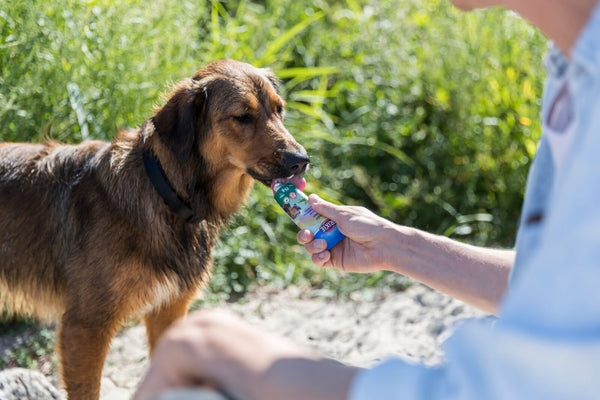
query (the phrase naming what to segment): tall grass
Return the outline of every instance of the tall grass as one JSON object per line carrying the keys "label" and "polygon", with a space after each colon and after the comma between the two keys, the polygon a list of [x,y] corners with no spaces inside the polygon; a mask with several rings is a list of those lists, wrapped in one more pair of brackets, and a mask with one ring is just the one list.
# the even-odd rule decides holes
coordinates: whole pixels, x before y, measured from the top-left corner
{"label": "tall grass", "polygon": [[[45,0],[0,0],[0,141],[39,141],[50,137],[72,143],[89,138],[112,139],[117,127],[138,126],[151,114],[170,84],[189,76],[213,59],[232,58],[271,68],[283,79],[283,94],[288,102],[287,127],[308,150],[314,164],[308,175],[309,189],[333,201],[364,205],[393,220],[484,245],[512,246],[526,173],[540,131],[537,118],[543,74],[540,61],[546,47],[545,38],[514,14],[498,10],[461,14],[445,0],[251,1],[164,1],[65,0],[58,3]],[[273,203],[269,191],[257,185],[248,203],[224,233],[216,252],[216,269],[211,289],[221,294],[242,293],[252,284],[307,284],[346,292],[384,280],[386,284],[403,286],[403,281],[381,274],[370,276],[343,276],[331,271],[317,271],[295,240],[296,229]]]}

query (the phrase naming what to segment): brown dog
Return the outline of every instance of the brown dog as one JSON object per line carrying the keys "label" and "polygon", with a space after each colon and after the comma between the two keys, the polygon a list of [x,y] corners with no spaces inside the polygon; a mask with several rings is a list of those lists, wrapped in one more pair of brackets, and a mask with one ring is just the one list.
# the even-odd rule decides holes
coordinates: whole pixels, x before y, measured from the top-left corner
{"label": "brown dog", "polygon": [[76,145],[40,144],[0,144],[0,303],[17,313],[32,313],[46,319],[60,317],[61,323],[57,342],[64,383],[70,399],[98,399],[102,367],[110,341],[123,322],[136,314],[144,317],[151,352],[162,332],[176,319],[184,315],[197,291],[208,281],[211,269],[211,253],[220,228],[245,200],[254,178],[268,186],[273,179],[304,173],[309,163],[306,153],[283,126],[284,102],[278,94],[276,79],[270,71],[231,60],[223,60],[209,64],[192,78],[180,82],[162,107],[136,131],[124,131],[111,143],[96,141]]}

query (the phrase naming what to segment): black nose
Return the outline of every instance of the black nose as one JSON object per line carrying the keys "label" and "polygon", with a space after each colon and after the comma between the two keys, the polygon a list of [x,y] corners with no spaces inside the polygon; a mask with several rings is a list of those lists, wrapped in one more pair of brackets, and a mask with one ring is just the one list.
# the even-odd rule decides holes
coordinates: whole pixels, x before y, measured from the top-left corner
{"label": "black nose", "polygon": [[288,152],[283,154],[282,161],[284,167],[288,169],[293,175],[298,175],[303,174],[307,170],[310,160],[308,156],[305,151],[300,151],[298,152]]}

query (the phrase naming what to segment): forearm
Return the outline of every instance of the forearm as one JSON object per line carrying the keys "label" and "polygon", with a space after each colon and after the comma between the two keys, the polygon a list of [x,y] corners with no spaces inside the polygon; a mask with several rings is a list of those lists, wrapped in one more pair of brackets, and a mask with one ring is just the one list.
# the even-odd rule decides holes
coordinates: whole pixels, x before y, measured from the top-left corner
{"label": "forearm", "polygon": [[264,374],[262,374],[258,382],[252,382],[254,389],[252,399],[261,400],[277,400],[281,399],[294,400],[312,399],[317,400],[346,400],[353,379],[359,368],[348,366],[333,360],[326,359],[300,358],[277,359]]}
{"label": "forearm", "polygon": [[412,228],[397,225],[386,236],[385,268],[408,276],[429,286],[491,313],[496,313],[499,303],[507,289],[509,276],[514,260],[514,251],[478,247],[466,244],[441,236],[435,235]]}

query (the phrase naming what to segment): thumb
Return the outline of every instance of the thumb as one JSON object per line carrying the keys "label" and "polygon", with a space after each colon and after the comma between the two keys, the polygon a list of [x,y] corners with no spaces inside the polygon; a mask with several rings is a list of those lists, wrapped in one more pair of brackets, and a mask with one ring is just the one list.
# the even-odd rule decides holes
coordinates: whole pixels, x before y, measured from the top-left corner
{"label": "thumb", "polygon": [[340,215],[341,207],[322,199],[318,195],[314,194],[310,194],[308,199],[310,204],[315,211],[325,217],[336,221]]}

